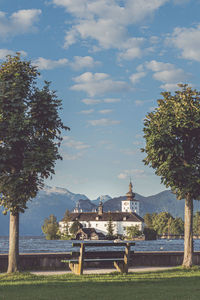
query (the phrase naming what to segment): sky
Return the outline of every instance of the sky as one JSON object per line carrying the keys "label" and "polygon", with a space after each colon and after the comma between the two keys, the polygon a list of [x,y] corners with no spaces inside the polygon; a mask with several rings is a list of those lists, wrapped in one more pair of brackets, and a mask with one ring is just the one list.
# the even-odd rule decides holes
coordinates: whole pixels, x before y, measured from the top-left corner
{"label": "sky", "polygon": [[146,145],[143,136],[143,121],[146,115],[157,106],[157,100],[162,97],[160,93],[166,91],[175,92],[178,83],[187,83],[194,88],[199,89],[200,43],[200,0],[194,0],[33,0],[0,0],[0,63],[4,61],[7,54],[14,55],[16,51],[21,52],[22,58],[29,60],[38,67],[41,75],[38,79],[38,85],[42,87],[44,80],[51,81],[51,88],[56,91],[58,98],[62,99],[63,109],[60,114],[65,125],[71,127],[71,131],[63,132],[63,141],[60,150],[63,160],[57,162],[54,177],[46,181],[48,185],[66,188],[72,192],[84,194],[91,199],[107,194],[113,197],[124,195],[128,190],[128,185],[131,177],[134,191],[144,196],[153,195],[167,189],[160,182],[160,178],[154,174],[154,170],[144,165],[143,160],[146,155],[139,150]]}

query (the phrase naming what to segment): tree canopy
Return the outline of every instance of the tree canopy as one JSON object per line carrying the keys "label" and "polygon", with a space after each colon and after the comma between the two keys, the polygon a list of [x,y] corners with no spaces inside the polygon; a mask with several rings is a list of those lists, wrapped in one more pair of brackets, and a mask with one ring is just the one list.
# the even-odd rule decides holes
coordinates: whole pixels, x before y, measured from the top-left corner
{"label": "tree canopy", "polygon": [[191,88],[186,85],[179,85],[181,90],[176,91],[174,95],[169,92],[162,93],[163,99],[158,99],[158,107],[147,115],[144,122],[144,137],[146,141],[146,147],[141,150],[147,154],[144,160],[145,164],[150,166],[155,169],[155,173],[161,177],[161,181],[174,192],[176,193],[178,199],[184,199],[189,193],[193,199],[200,199],[200,92]]}
{"label": "tree canopy", "polygon": [[161,177],[161,182],[171,188],[172,192],[176,193],[177,199],[185,199],[185,224],[184,255],[183,265],[189,268],[192,264],[193,243],[192,241],[193,199],[200,200],[200,92],[192,88],[186,85],[179,85],[180,90],[176,91],[174,95],[169,92],[162,93],[163,99],[158,100],[158,107],[152,112],[148,113],[144,121],[144,137],[146,141],[145,148],[141,150],[147,154],[143,162],[155,169],[155,173]]}
{"label": "tree canopy", "polygon": [[148,213],[144,215],[144,221],[146,225],[146,229],[147,228],[155,230],[158,235],[168,234],[169,235],[180,235],[184,233],[184,223],[182,219],[178,217],[174,218],[170,213],[166,212],[159,212],[161,213],[156,213],[150,214]]}
{"label": "tree canopy", "polygon": [[57,219],[52,213],[49,217],[44,220],[44,224],[42,226],[42,230],[45,235],[47,240],[53,240],[58,238],[59,223],[58,225]]}
{"label": "tree canopy", "polygon": [[17,212],[23,212],[26,208],[26,202],[31,198],[35,197],[38,190],[43,184],[44,179],[54,173],[54,168],[56,160],[61,158],[58,152],[58,148],[62,139],[60,134],[62,129],[68,129],[63,124],[59,116],[58,111],[61,107],[61,100],[57,99],[56,93],[49,90],[49,82],[45,82],[44,86],[41,90],[36,87],[36,79],[39,74],[36,68],[28,61],[21,61],[19,54],[13,57],[8,56],[6,61],[0,65],[0,192],[2,196],[0,199],[0,205],[4,206],[5,211],[9,210],[14,214]]}

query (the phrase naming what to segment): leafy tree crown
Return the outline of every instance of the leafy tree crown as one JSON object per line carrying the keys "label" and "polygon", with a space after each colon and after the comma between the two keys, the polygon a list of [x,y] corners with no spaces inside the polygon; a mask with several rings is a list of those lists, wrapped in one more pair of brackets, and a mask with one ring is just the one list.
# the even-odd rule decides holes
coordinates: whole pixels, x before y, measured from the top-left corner
{"label": "leafy tree crown", "polygon": [[4,206],[5,212],[9,210],[14,214],[20,212],[24,212],[26,208],[26,202],[31,198],[35,197],[37,192],[43,185],[44,179],[54,174],[55,161],[62,158],[59,154],[58,149],[62,140],[61,131],[68,128],[63,125],[58,112],[61,108],[61,100],[58,99],[54,91],[51,91],[49,87],[50,83],[45,81],[43,89],[36,88],[36,80],[39,74],[35,66],[32,66],[30,61],[22,61],[19,54],[13,57],[8,56],[5,62],[0,65],[0,190],[1,196],[0,201],[0,205]]}
{"label": "leafy tree crown", "polygon": [[161,182],[165,184],[167,187],[171,187],[172,191],[176,194],[178,199],[186,198],[189,194],[192,199],[200,199],[200,92],[186,85],[179,85],[180,89],[173,95],[169,92],[162,93],[163,99],[158,100],[158,107],[152,112],[148,113],[144,121],[144,137],[146,141],[146,147],[141,150],[147,154],[147,155],[143,162],[155,169],[155,173],[161,177]]}

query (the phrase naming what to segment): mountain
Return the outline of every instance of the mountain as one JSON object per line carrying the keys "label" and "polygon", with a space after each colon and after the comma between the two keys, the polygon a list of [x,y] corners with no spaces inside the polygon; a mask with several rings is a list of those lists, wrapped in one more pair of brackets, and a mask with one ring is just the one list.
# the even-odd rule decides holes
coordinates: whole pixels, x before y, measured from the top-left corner
{"label": "mountain", "polygon": [[[28,208],[24,214],[20,214],[20,235],[42,235],[41,227],[43,224],[45,218],[49,217],[50,214],[54,214],[59,222],[62,219],[66,210],[67,209],[71,211],[78,205],[82,211],[92,211],[96,210],[100,200],[100,197],[95,200],[91,201],[85,195],[73,193],[66,189],[62,188],[45,186],[44,189],[39,192],[36,198],[28,202]],[[135,198],[140,201],[140,215],[143,216],[148,212],[149,213],[167,211],[175,217],[179,216],[183,218],[184,212],[184,200],[176,200],[176,196],[167,190],[157,194],[147,197],[136,194]],[[112,198],[106,194],[105,196],[101,196],[101,199],[104,203],[103,207],[104,211],[121,211],[121,202],[126,196]],[[0,206],[0,235],[8,235],[9,217],[1,214],[2,209]],[[200,205],[199,201],[194,201],[194,211],[200,210]]]}
{"label": "mountain", "polygon": [[[28,209],[27,208],[24,214],[20,214],[20,235],[42,235],[41,227],[43,224],[45,218],[49,217],[50,214],[54,214],[57,218],[57,220],[61,220],[63,216],[66,209],[72,210],[76,207],[76,203],[79,199],[88,200],[88,199],[85,195],[72,193],[66,189],[54,187],[45,186],[43,190],[39,191],[39,192],[36,198],[32,200],[27,203]],[[8,235],[8,216],[5,216],[0,213],[0,235]]]}
{"label": "mountain", "polygon": [[96,200],[92,200],[92,203],[98,206],[100,201],[103,203],[104,203],[109,200],[112,199],[109,195],[101,195],[103,196],[99,196]]}

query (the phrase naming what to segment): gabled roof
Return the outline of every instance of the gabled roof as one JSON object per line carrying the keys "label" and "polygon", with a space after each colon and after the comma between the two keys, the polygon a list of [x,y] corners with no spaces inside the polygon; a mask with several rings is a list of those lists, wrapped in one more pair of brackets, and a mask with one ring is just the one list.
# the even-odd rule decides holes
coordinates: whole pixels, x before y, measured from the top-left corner
{"label": "gabled roof", "polygon": [[[102,215],[98,215],[98,213],[96,212],[73,212],[69,214],[69,221],[73,222],[77,220],[80,221],[104,221],[109,221],[111,218],[113,222],[114,221],[124,221],[131,222],[129,221],[136,222],[144,222],[144,219],[135,213],[127,212],[103,212]],[[64,220],[65,219],[61,220],[64,221]]]}

